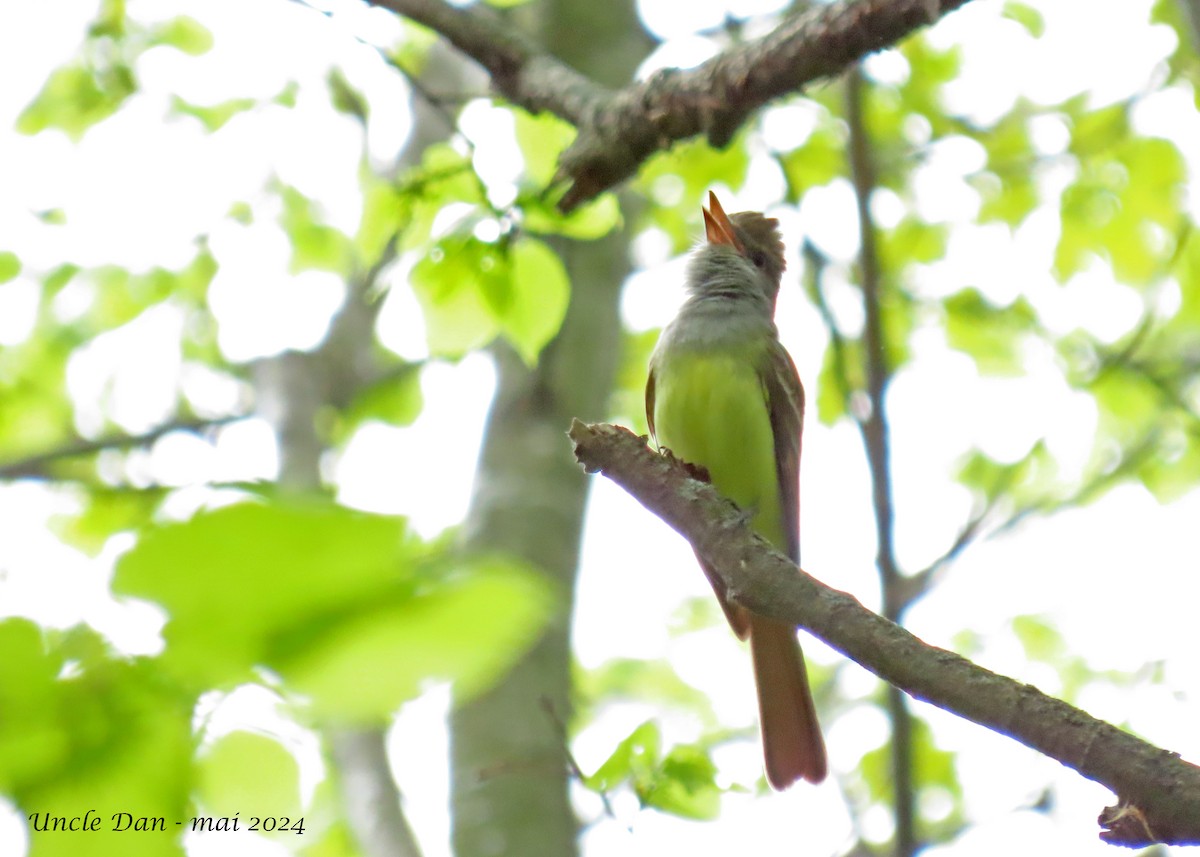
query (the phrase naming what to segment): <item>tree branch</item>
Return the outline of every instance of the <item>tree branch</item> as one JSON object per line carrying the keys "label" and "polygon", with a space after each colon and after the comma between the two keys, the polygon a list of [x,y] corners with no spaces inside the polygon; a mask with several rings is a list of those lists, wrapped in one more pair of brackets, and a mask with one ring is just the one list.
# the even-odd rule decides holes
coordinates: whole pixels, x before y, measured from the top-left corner
{"label": "tree branch", "polygon": [[714,147],[726,147],[740,127],[758,108],[815,80],[833,76],[859,58],[883,48],[965,4],[968,0],[842,0],[787,17],[767,36],[735,45],[698,67],[688,70],[668,69],[616,91],[607,90],[551,56],[487,10],[477,7],[457,8],[441,0],[367,0],[435,30],[489,71],[495,90],[532,114],[547,111],[577,126],[578,136],[560,158],[558,179],[570,183],[558,206],[566,213],[632,176],[649,156],[682,140],[703,134]]}
{"label": "tree branch", "polygon": [[855,193],[857,217],[860,234],[859,262],[864,320],[862,345],[868,412],[857,419],[870,470],[877,541],[876,561],[884,596],[884,615],[892,621],[899,621],[905,605],[897,601],[895,582],[900,576],[894,549],[894,516],[890,462],[890,434],[886,409],[886,395],[891,376],[882,316],[883,304],[883,275],[879,265],[874,226],[870,211],[870,199],[876,184],[875,170],[863,121],[863,90],[865,86],[860,69],[854,68],[846,81],[847,120],[850,126],[849,158]]}
{"label": "tree branch", "polygon": [[[870,202],[877,183],[875,165],[864,117],[863,97],[867,84],[857,64],[846,78],[846,114],[850,130],[849,157],[860,236],[859,262],[864,320],[862,346],[869,410],[856,420],[869,466],[877,541],[876,562],[882,596],[884,616],[891,621],[901,623],[907,604],[895,552],[894,529],[894,507],[890,461],[890,432],[885,399],[892,375],[882,315],[884,276],[880,266]],[[887,708],[892,732],[890,748],[893,788],[894,841],[897,857],[908,857],[917,851],[913,735],[912,717],[905,696],[894,686],[887,687]]]}
{"label": "tree branch", "polygon": [[385,729],[377,728],[331,729],[327,734],[350,828],[366,857],[421,857],[421,850],[401,806],[400,796],[388,764]]}
{"label": "tree branch", "polygon": [[903,628],[866,609],[855,597],[825,586],[795,566],[747,527],[746,518],[708,484],[692,478],[679,462],[651,451],[643,439],[618,426],[584,424],[574,420],[569,433],[578,459],[590,473],[602,472],[682,535],[720,574],[733,600],[763,615],[798,625],[904,692],[1017,740],[1116,792],[1120,804],[1101,813],[1101,838],[1108,843],[1139,847],[1155,843],[1200,844],[1200,768],[1032,687],[984,669],[953,653],[924,643]]}
{"label": "tree branch", "polygon": [[113,435],[93,440],[79,439],[65,443],[60,447],[17,460],[0,464],[0,480],[11,480],[25,478],[44,478],[50,476],[49,466],[64,459],[85,456],[112,449],[127,449],[149,445],[166,435],[177,431],[199,433],[244,419],[246,415],[230,415],[209,419],[181,419],[165,423],[145,433],[130,435]]}

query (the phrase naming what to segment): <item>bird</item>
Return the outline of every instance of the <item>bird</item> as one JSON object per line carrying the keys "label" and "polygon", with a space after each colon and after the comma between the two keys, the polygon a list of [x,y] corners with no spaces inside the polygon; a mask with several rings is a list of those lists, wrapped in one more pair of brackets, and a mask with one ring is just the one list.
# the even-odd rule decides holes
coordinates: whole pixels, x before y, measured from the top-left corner
{"label": "bird", "polygon": [[[645,397],[648,426],[658,448],[706,471],[714,488],[746,513],[753,529],[799,566],[799,466],[805,393],[792,358],[781,343],[774,320],[775,305],[786,263],[778,221],[757,212],[725,213],[715,193],[709,192],[707,208],[702,207],[706,238],[690,256],[685,276],[686,296],[675,318],[664,329],[651,356]],[[826,752],[796,631],[791,624],[752,612],[730,600],[721,576],[697,554],[702,568],[734,633],[749,644],[756,684],[766,777],[773,789],[782,791],[801,779],[817,784],[827,776]]]}

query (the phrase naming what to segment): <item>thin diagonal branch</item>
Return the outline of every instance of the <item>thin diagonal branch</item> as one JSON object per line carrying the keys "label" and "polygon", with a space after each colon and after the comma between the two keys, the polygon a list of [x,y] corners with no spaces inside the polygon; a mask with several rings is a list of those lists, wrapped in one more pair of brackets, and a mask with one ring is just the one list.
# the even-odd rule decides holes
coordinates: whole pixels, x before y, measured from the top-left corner
{"label": "thin diagonal branch", "polygon": [[850,127],[849,155],[860,235],[859,263],[864,320],[862,341],[868,411],[858,422],[870,468],[877,541],[876,560],[884,591],[884,614],[893,621],[899,620],[904,606],[889,597],[893,582],[899,577],[894,544],[894,514],[890,460],[890,433],[886,408],[886,396],[892,373],[883,325],[883,275],[879,265],[874,223],[870,211],[870,199],[876,184],[875,170],[863,118],[863,91],[866,85],[858,68],[849,73],[847,81],[847,120]]}
{"label": "thin diagonal branch", "polygon": [[131,449],[150,445],[165,435],[175,432],[201,433],[245,418],[245,415],[230,415],[210,419],[188,419],[171,421],[144,433],[132,434],[110,435],[93,440],[77,439],[55,448],[20,459],[0,464],[0,480],[9,480],[25,478],[43,478],[49,476],[51,465],[67,459],[87,456],[107,450]]}
{"label": "thin diagonal branch", "polygon": [[602,472],[682,535],[721,576],[732,599],[757,613],[800,626],[905,693],[1010,737],[1116,792],[1120,803],[1103,811],[1100,836],[1108,843],[1139,847],[1158,842],[1170,844],[1200,844],[1200,767],[1031,687],[987,670],[952,652],[928,645],[903,628],[870,611],[849,594],[829,588],[796,567],[748,527],[745,516],[707,484],[694,479],[681,463],[650,450],[643,439],[622,427],[574,422],[569,433],[578,459],[589,472]]}
{"label": "thin diagonal branch", "polygon": [[575,125],[580,133],[560,158],[559,177],[570,184],[559,205],[565,213],[632,176],[647,158],[683,139],[704,135],[714,147],[725,147],[748,118],[768,102],[801,89],[808,83],[838,74],[857,59],[888,46],[965,4],[966,0],[849,0],[815,5],[805,12],[787,17],[767,36],[735,45],[692,70],[669,69],[615,91],[608,90],[554,58],[489,11],[478,6],[459,8],[440,0],[369,0],[437,31],[488,71],[495,91],[533,113],[547,111]]}

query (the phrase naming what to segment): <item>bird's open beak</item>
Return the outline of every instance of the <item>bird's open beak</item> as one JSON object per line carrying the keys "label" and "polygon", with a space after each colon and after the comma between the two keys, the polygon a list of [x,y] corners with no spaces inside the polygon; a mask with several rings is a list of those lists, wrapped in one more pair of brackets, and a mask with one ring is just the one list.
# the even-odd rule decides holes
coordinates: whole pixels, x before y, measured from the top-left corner
{"label": "bird's open beak", "polygon": [[709,191],[709,208],[702,208],[707,238],[710,243],[717,244],[724,244],[734,248],[740,252],[745,251],[737,237],[733,226],[714,193]]}

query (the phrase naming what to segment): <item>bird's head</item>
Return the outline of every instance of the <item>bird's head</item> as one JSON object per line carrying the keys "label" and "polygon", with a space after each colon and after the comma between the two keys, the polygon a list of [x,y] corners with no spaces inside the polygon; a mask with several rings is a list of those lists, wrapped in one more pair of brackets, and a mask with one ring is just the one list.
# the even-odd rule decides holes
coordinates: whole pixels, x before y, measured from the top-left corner
{"label": "bird's head", "polygon": [[767,217],[757,212],[740,212],[727,216],[714,192],[709,192],[708,208],[702,208],[705,225],[708,249],[727,248],[717,252],[728,253],[730,248],[747,263],[746,270],[752,275],[773,309],[785,266],[784,246],[776,219]]}

